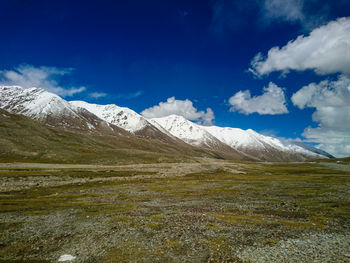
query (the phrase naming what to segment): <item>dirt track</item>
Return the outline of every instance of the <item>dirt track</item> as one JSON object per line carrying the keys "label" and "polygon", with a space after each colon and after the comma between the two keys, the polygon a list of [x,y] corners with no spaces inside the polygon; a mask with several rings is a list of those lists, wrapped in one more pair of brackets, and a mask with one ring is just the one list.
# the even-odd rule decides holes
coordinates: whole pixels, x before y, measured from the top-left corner
{"label": "dirt track", "polygon": [[[27,189],[32,187],[51,186],[57,186],[69,184],[75,184],[91,182],[96,182],[122,180],[147,179],[152,178],[160,178],[182,176],[192,173],[206,173],[215,171],[219,169],[227,169],[233,172],[241,172],[232,168],[234,164],[226,162],[204,160],[208,163],[204,163],[203,162],[192,163],[168,163],[146,164],[122,165],[111,166],[91,165],[61,164],[24,163],[0,163],[0,172],[22,171],[39,172],[44,175],[27,176],[19,177],[15,176],[1,179],[0,192]],[[90,178],[76,178],[66,175],[66,171],[87,170],[102,174],[108,171],[136,171],[141,172],[141,174],[132,176],[117,176]],[[55,174],[57,174],[48,176],[44,173]],[[230,164],[231,168],[225,168]],[[242,166],[235,164],[237,167]],[[146,172],[146,174],[142,174],[142,172]]]}

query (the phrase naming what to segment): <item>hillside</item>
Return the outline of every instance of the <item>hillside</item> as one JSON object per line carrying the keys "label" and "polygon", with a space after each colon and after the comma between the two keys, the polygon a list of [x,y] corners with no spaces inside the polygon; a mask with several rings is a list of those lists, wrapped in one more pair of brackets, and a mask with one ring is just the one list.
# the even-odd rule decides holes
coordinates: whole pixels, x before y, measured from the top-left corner
{"label": "hillside", "polygon": [[160,141],[140,138],[136,136],[120,134],[115,133],[114,135],[85,134],[80,132],[68,131],[64,131],[44,124],[37,120],[34,120],[24,116],[12,114],[0,109],[0,162],[24,161],[29,162],[49,162],[72,163],[116,163],[153,162],[164,161],[162,162],[182,161],[191,159],[191,156],[210,156],[210,154],[186,145],[182,146],[165,144]]}
{"label": "hillside", "polygon": [[[31,118],[32,122],[27,119],[20,126],[11,124],[3,136],[3,156],[23,158],[59,161],[74,162],[78,160],[83,162],[101,160],[105,162],[113,162],[118,161],[135,162],[134,158],[148,162],[154,162],[164,158],[184,156],[198,157],[204,155],[220,159],[281,162],[290,161],[303,161],[333,157],[327,153],[308,145],[288,141],[263,135],[251,129],[245,130],[230,127],[204,126],[190,121],[182,116],[174,115],[159,118],[147,119],[131,109],[113,104],[105,105],[92,104],[82,101],[68,101],[57,95],[40,88],[25,88],[18,86],[0,86],[0,108],[10,113]],[[22,140],[31,136],[33,141],[28,140],[29,145]],[[68,137],[67,141],[56,139],[57,136],[62,137]],[[17,118],[11,115],[13,122]],[[29,126],[23,126],[25,122]],[[49,135],[45,133],[55,133]]]}
{"label": "hillside", "polygon": [[282,140],[260,134],[250,129],[244,130],[238,128],[211,126],[204,126],[196,124],[180,116],[174,115],[160,118],[153,118],[152,121],[158,124],[174,136],[187,143],[192,145],[204,148],[215,149],[221,152],[231,152],[249,159],[259,161],[302,161],[328,157],[331,155],[318,151],[313,147],[309,146],[308,148],[303,147],[290,142],[283,142]]}

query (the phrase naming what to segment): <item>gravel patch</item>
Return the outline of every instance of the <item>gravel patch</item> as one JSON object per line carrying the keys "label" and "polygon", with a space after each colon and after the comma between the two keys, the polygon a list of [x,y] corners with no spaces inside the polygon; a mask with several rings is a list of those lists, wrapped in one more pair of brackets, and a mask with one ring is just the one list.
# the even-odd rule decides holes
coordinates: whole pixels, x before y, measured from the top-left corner
{"label": "gravel patch", "polygon": [[264,263],[279,262],[297,262],[350,262],[350,234],[314,234],[312,235],[304,235],[300,238],[283,240],[279,241],[276,245],[260,247],[250,247],[238,253],[238,257],[244,261]]}

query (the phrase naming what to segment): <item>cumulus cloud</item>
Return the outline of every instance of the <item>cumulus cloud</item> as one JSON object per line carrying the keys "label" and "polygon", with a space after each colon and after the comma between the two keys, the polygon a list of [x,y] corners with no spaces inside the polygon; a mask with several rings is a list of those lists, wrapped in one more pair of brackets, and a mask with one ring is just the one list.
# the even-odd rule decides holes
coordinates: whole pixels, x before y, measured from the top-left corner
{"label": "cumulus cloud", "polygon": [[342,75],[335,81],[325,80],[318,83],[312,83],[300,89],[300,90],[293,94],[292,99],[293,104],[302,109],[308,107],[316,109],[312,116],[313,120],[318,123],[318,127],[315,128],[309,127],[304,130],[303,136],[311,142],[319,143],[318,147],[338,157],[346,156],[350,156],[350,77]]}
{"label": "cumulus cloud", "polygon": [[141,112],[142,115],[147,118],[152,118],[163,117],[168,116],[174,114],[182,116],[189,120],[197,121],[199,123],[205,125],[212,125],[213,121],[215,117],[213,112],[211,108],[207,108],[206,112],[204,111],[198,111],[193,105],[192,101],[188,100],[189,99],[183,100],[176,100],[175,97],[169,97],[166,102],[160,102],[159,104],[152,107],[148,108]]}
{"label": "cumulus cloud", "polygon": [[229,99],[229,104],[232,106],[229,111],[237,111],[243,113],[247,115],[253,113],[258,113],[262,115],[269,114],[271,115],[288,113],[288,110],[286,106],[286,101],[283,89],[279,87],[274,83],[270,82],[268,87],[264,87],[262,95],[258,96],[251,97],[250,91],[248,90],[238,92]]}
{"label": "cumulus cloud", "polygon": [[72,72],[73,68],[65,68],[47,67],[43,66],[39,67],[35,67],[31,65],[21,65],[12,70],[6,70],[0,71],[0,85],[16,85],[20,86],[24,88],[30,88],[34,87],[41,88],[54,93],[61,96],[72,96],[78,93],[80,93],[86,90],[86,88],[82,86],[80,87],[64,87],[60,86],[58,82],[59,78]]}
{"label": "cumulus cloud", "polygon": [[207,126],[212,125],[213,125],[213,121],[215,118],[215,117],[214,113],[212,109],[208,107],[206,110],[206,112],[202,112],[205,114],[202,114],[202,115],[199,121],[200,121],[200,123]]}
{"label": "cumulus cloud", "polygon": [[274,71],[280,71],[285,74],[292,70],[301,71],[310,69],[320,74],[342,73],[350,76],[350,17],[338,19],[318,28],[313,30],[308,36],[301,35],[281,48],[275,46],[269,50],[265,58],[260,52],[252,59],[250,71],[260,77],[260,76],[267,75]]}

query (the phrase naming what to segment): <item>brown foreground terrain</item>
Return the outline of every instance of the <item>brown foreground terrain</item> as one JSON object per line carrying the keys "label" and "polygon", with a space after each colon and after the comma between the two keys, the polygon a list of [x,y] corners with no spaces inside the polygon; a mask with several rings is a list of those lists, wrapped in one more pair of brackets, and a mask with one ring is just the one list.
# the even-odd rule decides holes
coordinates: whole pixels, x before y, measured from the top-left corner
{"label": "brown foreground terrain", "polygon": [[350,262],[350,169],[348,163],[257,163],[220,161],[199,157],[195,163],[165,163],[110,166],[88,165],[5,163],[0,164],[0,262],[57,262],[61,255],[68,254],[76,258],[70,262]]}

